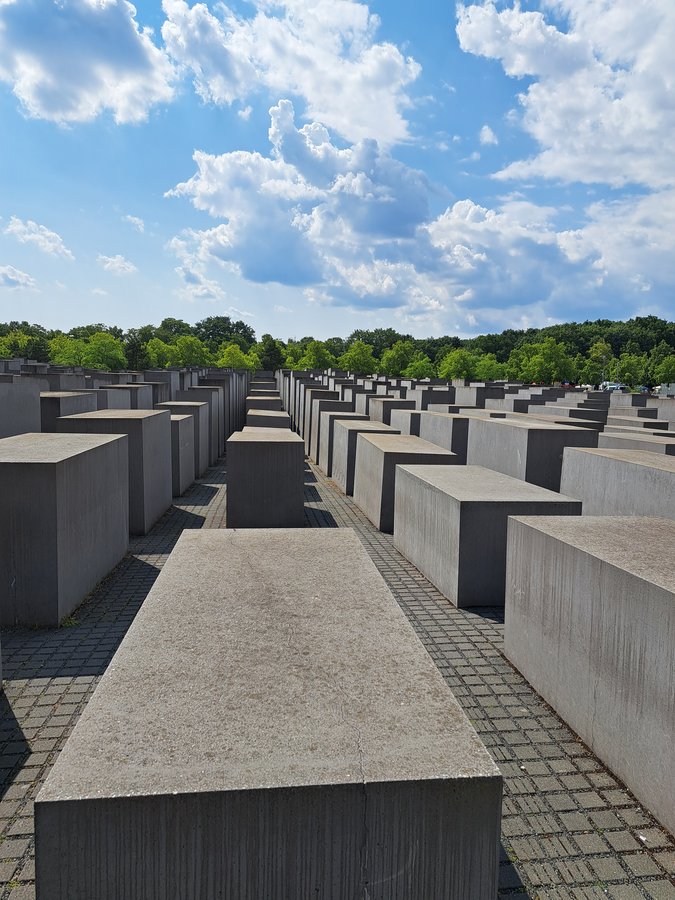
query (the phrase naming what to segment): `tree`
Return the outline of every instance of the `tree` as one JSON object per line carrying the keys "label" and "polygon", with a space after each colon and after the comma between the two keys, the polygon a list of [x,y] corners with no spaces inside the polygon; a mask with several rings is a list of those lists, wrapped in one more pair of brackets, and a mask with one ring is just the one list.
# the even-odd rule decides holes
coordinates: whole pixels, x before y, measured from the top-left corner
{"label": "tree", "polygon": [[197,337],[190,335],[182,335],[176,339],[174,346],[174,350],[178,365],[187,366],[206,366],[212,364],[213,357],[207,346]]}
{"label": "tree", "polygon": [[357,340],[352,343],[347,351],[339,358],[338,363],[340,367],[346,370],[366,375],[376,373],[378,365],[373,353],[373,347],[359,340]]}
{"label": "tree", "polygon": [[160,325],[157,330],[157,336],[167,343],[173,343],[177,337],[184,335],[189,335],[193,334],[193,327],[186,322],[182,320],[170,317],[167,317],[161,321]]}
{"label": "tree", "polygon": [[173,345],[166,343],[158,337],[154,337],[147,343],[146,348],[151,367],[158,368],[164,368],[178,364],[177,354]]}
{"label": "tree", "polygon": [[122,341],[108,332],[95,332],[84,344],[81,360],[81,364],[86,367],[111,371],[123,369],[127,366],[127,360],[124,351]]}
{"label": "tree", "polygon": [[150,338],[144,339],[142,335],[141,329],[129,329],[124,336],[124,352],[127,359],[127,364],[131,370],[142,370],[150,368],[152,365],[147,350],[147,342]]}
{"label": "tree", "polygon": [[675,353],[671,353],[669,356],[665,357],[657,367],[655,371],[656,378],[655,379],[656,383],[663,384],[668,384],[675,383]]}
{"label": "tree", "polygon": [[450,351],[441,361],[438,368],[439,377],[443,379],[450,380],[454,378],[475,379],[476,375],[476,368],[478,361],[478,357],[473,353],[465,349],[461,348],[456,350]]}
{"label": "tree", "polygon": [[255,332],[251,327],[241,320],[233,322],[229,316],[210,316],[196,323],[193,330],[194,334],[207,345],[212,352],[218,351],[223,344],[235,343],[246,353],[255,342]]}
{"label": "tree", "polygon": [[388,349],[382,353],[380,365],[380,372],[392,376],[400,376],[413,359],[415,355],[415,346],[411,340],[404,341],[399,339]]}
{"label": "tree", "polygon": [[408,364],[402,373],[404,377],[414,379],[422,379],[435,377],[436,371],[433,363],[426,354],[419,350],[416,350]]}
{"label": "tree", "polygon": [[593,343],[588,352],[587,358],[582,367],[578,369],[577,377],[580,382],[586,384],[599,385],[604,381],[606,381],[614,358],[611,347],[607,341],[603,340],[598,340]]}
{"label": "tree", "polygon": [[511,353],[507,365],[508,376],[527,382],[550,384],[574,379],[575,371],[574,360],[568,355],[566,346],[549,337],[538,343],[525,343]]}
{"label": "tree", "polygon": [[85,341],[89,340],[94,335],[100,333],[108,333],[121,340],[124,335],[123,330],[117,326],[108,326],[102,323],[80,326],[75,326],[68,332],[68,336]]}
{"label": "tree", "polygon": [[383,352],[391,347],[399,340],[412,340],[411,335],[407,334],[404,335],[399,333],[392,328],[379,328],[372,330],[356,330],[348,337],[347,342],[350,346],[357,340],[370,345],[376,357],[381,358]]}
{"label": "tree", "polygon": [[343,339],[339,337],[332,337],[327,339],[324,343],[328,350],[336,359],[342,355],[348,348],[347,342]]}
{"label": "tree", "polygon": [[45,334],[28,334],[21,330],[12,330],[0,338],[0,358],[24,358],[44,362],[49,361],[49,344]]}
{"label": "tree", "polygon": [[81,366],[85,348],[85,341],[69,337],[63,333],[59,333],[49,341],[49,349],[50,359],[55,365],[70,366]]}
{"label": "tree", "polygon": [[648,357],[644,354],[640,354],[624,352],[620,354],[619,358],[614,360],[611,369],[612,378],[617,381],[632,387],[643,384],[649,379],[649,362]]}
{"label": "tree", "polygon": [[[232,343],[222,345],[216,360],[216,365],[221,368],[244,369],[249,369],[253,370],[258,367],[250,355],[245,354],[241,349],[237,343],[231,342]],[[259,365],[259,360],[256,359]]]}
{"label": "tree", "polygon": [[501,380],[506,378],[506,364],[497,361],[495,354],[490,353],[486,353],[478,357],[475,372],[475,376],[477,380],[486,382],[491,381]]}
{"label": "tree", "polygon": [[264,334],[259,344],[255,345],[255,351],[259,359],[261,369],[269,371],[275,371],[283,365],[285,357],[283,345],[269,334]]}
{"label": "tree", "polygon": [[312,340],[306,347],[302,356],[298,361],[297,365],[300,370],[320,369],[321,370],[335,365],[336,359],[328,350],[323,342]]}

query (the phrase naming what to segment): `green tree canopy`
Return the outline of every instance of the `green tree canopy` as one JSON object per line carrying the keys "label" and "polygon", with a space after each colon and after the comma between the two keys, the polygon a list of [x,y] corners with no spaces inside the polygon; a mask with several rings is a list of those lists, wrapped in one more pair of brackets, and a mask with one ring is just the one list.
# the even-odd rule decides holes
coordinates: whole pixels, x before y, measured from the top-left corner
{"label": "green tree canopy", "polygon": [[49,342],[49,352],[51,362],[56,365],[69,366],[81,366],[84,354],[85,344],[83,340],[69,337],[62,333],[58,333]]}
{"label": "green tree canopy", "polygon": [[447,380],[463,378],[472,380],[476,378],[476,368],[479,358],[474,352],[461,348],[449,352],[441,361],[438,367],[439,377]]}
{"label": "green tree canopy", "polygon": [[379,369],[380,372],[391,376],[400,376],[413,359],[415,355],[415,346],[412,340],[398,340],[388,349],[382,353]]}
{"label": "green tree canopy", "polygon": [[177,365],[188,366],[204,366],[211,365],[213,361],[213,356],[206,344],[196,337],[192,335],[182,335],[176,339],[174,346],[175,355],[178,361]]}
{"label": "green tree canopy", "polygon": [[436,371],[434,364],[428,356],[418,349],[414,352],[412,357],[405,368],[402,373],[404,377],[414,379],[422,379],[435,377]]}
{"label": "green tree canopy", "polygon": [[655,373],[655,382],[659,384],[663,383],[668,384],[675,383],[675,353],[672,353],[663,359],[656,368]]}
{"label": "green tree canopy", "polygon": [[360,340],[356,340],[351,344],[346,352],[339,358],[338,363],[342,369],[367,375],[375,373],[378,368],[378,364],[373,352],[373,347]]}
{"label": "green tree canopy", "polygon": [[336,362],[335,358],[330,352],[323,342],[312,340],[307,345],[297,364],[299,370],[323,369],[334,366]]}
{"label": "green tree canopy", "polygon": [[122,341],[109,332],[95,332],[84,344],[80,363],[85,367],[110,371],[115,371],[126,368],[127,362]]}
{"label": "green tree canopy", "polygon": [[285,358],[285,354],[283,346],[281,342],[274,339],[271,334],[264,334],[259,342],[254,348],[260,362],[260,368],[269,371],[275,371],[283,365]]}
{"label": "green tree canopy", "polygon": [[173,345],[165,342],[157,337],[155,337],[148,341],[146,348],[147,355],[151,366],[155,368],[165,368],[171,366],[178,365],[178,359]]}

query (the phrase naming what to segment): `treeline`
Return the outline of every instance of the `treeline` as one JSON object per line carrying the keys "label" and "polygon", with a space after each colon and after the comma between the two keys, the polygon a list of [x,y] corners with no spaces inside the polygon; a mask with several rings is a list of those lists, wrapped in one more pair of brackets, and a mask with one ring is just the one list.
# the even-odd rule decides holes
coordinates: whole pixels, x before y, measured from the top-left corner
{"label": "treeline", "polygon": [[233,321],[227,316],[211,316],[193,325],[176,318],[166,318],[159,324],[126,330],[98,323],[74,328],[67,332],[53,331],[25,322],[0,323],[0,358],[24,357],[60,365],[108,369],[214,365],[226,367],[272,370],[282,367],[298,370],[337,367],[354,371],[418,378],[431,377],[494,380],[506,378],[528,382],[552,383],[558,381],[597,385],[604,381],[617,381],[633,387],[675,381],[675,324],[654,316],[638,317],[622,322],[603,320],[547,326],[542,329],[512,330],[465,339],[452,336],[418,339],[390,328],[353,331],[348,338],[333,337],[321,342],[309,336],[284,342],[266,333],[257,342],[254,330],[242,321]]}

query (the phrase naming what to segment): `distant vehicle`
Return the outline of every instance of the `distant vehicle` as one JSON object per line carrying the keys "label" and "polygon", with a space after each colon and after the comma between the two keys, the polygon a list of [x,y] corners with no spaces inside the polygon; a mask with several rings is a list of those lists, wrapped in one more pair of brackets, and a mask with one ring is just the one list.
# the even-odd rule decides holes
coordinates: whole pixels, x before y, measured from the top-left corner
{"label": "distant vehicle", "polygon": [[628,391],[628,386],[622,383],[608,382],[603,382],[600,386],[602,390],[609,391]]}

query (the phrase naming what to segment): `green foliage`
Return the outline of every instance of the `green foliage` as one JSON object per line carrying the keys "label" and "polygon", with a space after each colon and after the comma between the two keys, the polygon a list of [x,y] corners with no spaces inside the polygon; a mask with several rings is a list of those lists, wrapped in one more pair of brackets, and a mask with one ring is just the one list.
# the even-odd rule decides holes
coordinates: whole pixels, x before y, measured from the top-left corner
{"label": "green foliage", "polygon": [[339,337],[332,337],[327,339],[324,343],[327,350],[336,359],[342,355],[348,348],[347,341]]}
{"label": "green foliage", "polygon": [[474,352],[461,348],[449,352],[441,361],[438,368],[439,377],[448,380],[464,378],[466,379],[475,380],[476,376],[476,368],[479,358]]}
{"label": "green foliage", "polygon": [[84,354],[85,344],[83,340],[70,337],[61,333],[57,333],[49,342],[49,350],[50,360],[54,365],[71,366],[79,366],[83,365],[82,359]]}
{"label": "green foliage", "polygon": [[227,316],[210,316],[196,323],[191,333],[205,343],[212,352],[217,352],[222,344],[236,343],[245,354],[255,342],[255,333],[252,328],[242,321],[233,321]]}
{"label": "green foliage", "polygon": [[280,341],[275,340],[270,334],[264,334],[258,344],[254,348],[260,362],[260,369],[268,371],[275,371],[283,365],[285,359],[285,355],[283,345]]}
{"label": "green foliage", "polygon": [[360,340],[355,340],[349,347],[347,351],[339,358],[338,363],[341,368],[349,371],[367,375],[375,373],[378,368],[378,364],[373,352],[373,347]]}
{"label": "green foliage", "polygon": [[418,379],[433,378],[436,374],[435,366],[428,356],[418,349],[414,353],[408,364],[402,373],[404,377],[409,378]]}
{"label": "green foliage", "polygon": [[45,335],[27,333],[19,329],[14,329],[0,337],[0,358],[22,358],[31,359],[41,362],[47,362],[49,358],[49,345]]}
{"label": "green foliage", "polygon": [[398,340],[388,349],[382,353],[379,369],[380,372],[391,376],[398,376],[402,375],[407,366],[411,363],[415,355],[416,350],[412,340]]}
{"label": "green foliage", "polygon": [[176,339],[174,346],[174,350],[177,360],[177,364],[183,366],[204,366],[211,365],[213,361],[213,355],[205,344],[198,338],[191,335],[182,335]]}
{"label": "green foliage", "polygon": [[576,373],[574,360],[570,356],[565,345],[557,342],[551,337],[547,337],[540,343],[526,343],[511,352],[506,367],[509,378],[529,383],[539,383],[552,384],[556,382],[569,381],[573,380]]}
{"label": "green foliage", "polygon": [[216,366],[224,368],[243,369],[248,369],[254,371],[261,368],[259,357],[253,351],[247,354],[245,354],[237,343],[231,342],[232,343],[222,345],[216,359]]}
{"label": "green foliage", "polygon": [[656,367],[654,372],[655,376],[654,381],[659,384],[664,383],[668,384],[675,383],[675,353],[672,353],[663,359]]}
{"label": "green foliage", "polygon": [[606,380],[614,360],[612,349],[609,343],[603,340],[598,340],[593,343],[589,350],[586,359],[580,353],[577,362],[577,379],[579,383],[595,385],[599,385]]}
{"label": "green foliage", "polygon": [[323,342],[312,340],[307,345],[297,364],[299,370],[323,369],[334,366],[336,361],[334,356],[332,355]]}
{"label": "green foliage", "polygon": [[404,341],[412,339],[410,335],[404,335],[399,333],[392,328],[380,328],[372,330],[356,330],[348,337],[347,341],[348,347],[357,341],[368,344],[372,347],[374,355],[380,359],[384,351],[390,348],[398,341]]}
{"label": "green foliage", "polygon": [[150,365],[154,368],[164,368],[177,365],[177,357],[173,345],[165,342],[159,338],[154,337],[146,344],[146,350]]}
{"label": "green foliage", "polygon": [[81,358],[81,365],[90,368],[114,371],[126,368],[127,362],[122,341],[108,332],[97,332],[92,334],[88,341],[85,340]]}
{"label": "green foliage", "polygon": [[618,359],[613,359],[610,369],[610,373],[612,380],[625,384],[632,388],[643,384],[649,380],[649,360],[646,354],[622,352]]}
{"label": "green foliage", "polygon": [[498,362],[495,354],[487,353],[478,357],[475,369],[475,376],[478,381],[494,381],[506,379],[506,364]]}

